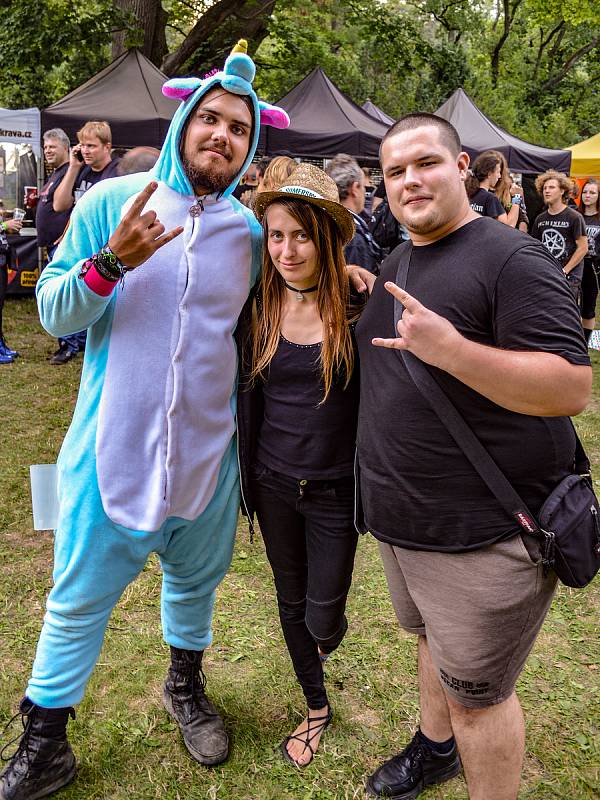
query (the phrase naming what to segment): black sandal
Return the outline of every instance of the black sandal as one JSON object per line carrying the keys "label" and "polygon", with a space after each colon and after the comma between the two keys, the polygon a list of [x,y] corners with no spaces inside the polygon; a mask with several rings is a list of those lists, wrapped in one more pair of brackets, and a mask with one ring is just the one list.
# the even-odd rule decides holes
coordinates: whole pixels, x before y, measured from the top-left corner
{"label": "black sandal", "polygon": [[[307,716],[307,726],[306,731],[302,734],[297,735],[293,734],[286,737],[281,744],[280,748],[285,759],[298,768],[303,768],[309,765],[312,761],[316,753],[311,744],[315,737],[323,732],[328,727],[332,720],[333,716],[333,712],[330,706],[327,715],[316,717]],[[311,759],[305,764],[300,764],[292,758],[287,749],[287,745],[293,738],[303,743],[304,750],[308,748],[311,753]]]}

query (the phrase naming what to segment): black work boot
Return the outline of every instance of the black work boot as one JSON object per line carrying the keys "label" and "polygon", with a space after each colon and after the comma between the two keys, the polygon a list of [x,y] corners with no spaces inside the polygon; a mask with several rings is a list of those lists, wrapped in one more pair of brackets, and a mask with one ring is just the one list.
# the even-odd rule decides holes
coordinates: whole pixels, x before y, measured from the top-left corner
{"label": "black work boot", "polygon": [[[7,767],[0,777],[0,800],[35,800],[46,797],[70,783],[75,774],[75,758],[66,736],[66,728],[69,717],[76,718],[73,707],[53,709],[38,707],[25,697],[20,703],[19,710],[24,730],[20,738],[17,750],[11,758]],[[2,753],[13,743],[16,739],[3,748]]]}
{"label": "black work boot", "polygon": [[432,749],[417,731],[412,740],[402,752],[386,762],[371,775],[367,782],[367,791],[371,796],[393,800],[413,800],[429,785],[441,783],[454,777],[461,771],[461,765],[455,742],[448,753],[439,753]]}
{"label": "black work boot", "polygon": [[163,702],[170,715],[178,722],[186,747],[195,760],[204,765],[210,766],[222,763],[229,755],[229,741],[223,722],[216,709],[205,693],[206,679],[201,668],[203,651],[194,651],[184,650],[171,646],[171,663],[163,690]]}

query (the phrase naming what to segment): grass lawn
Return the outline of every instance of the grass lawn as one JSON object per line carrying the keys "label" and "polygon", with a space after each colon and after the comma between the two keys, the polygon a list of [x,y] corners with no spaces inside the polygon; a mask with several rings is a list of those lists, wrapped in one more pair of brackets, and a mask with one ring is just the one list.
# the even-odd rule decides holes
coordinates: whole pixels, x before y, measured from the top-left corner
{"label": "grass lawn", "polygon": [[[74,783],[58,796],[65,800],[220,799],[251,800],[338,800],[363,797],[363,778],[409,739],[418,720],[414,640],[397,629],[373,539],[361,537],[349,605],[350,630],[343,646],[328,662],[327,671],[336,718],[323,739],[319,755],[307,770],[299,771],[283,760],[276,746],[297,725],[305,711],[279,629],[272,580],[259,537],[251,546],[245,525],[241,523],[231,571],[220,588],[216,609],[214,644],[205,656],[210,695],[222,710],[233,741],[232,756],[223,767],[204,769],[190,759],[159,700],[169,652],[161,637],[159,616],[160,572],[153,557],[137,581],[129,587],[112,616],[102,655],[69,734],[80,766]],[[14,715],[28,678],[42,619],[45,599],[51,585],[52,534],[32,531],[27,465],[54,461],[71,417],[78,388],[81,359],[57,368],[46,363],[56,344],[42,331],[32,299],[9,299],[5,309],[5,331],[9,343],[23,354],[15,364],[0,367],[0,405],[3,423],[0,464],[0,724]],[[527,751],[521,797],[536,800],[597,798],[600,794],[598,731],[600,715],[598,615],[600,580],[583,592],[561,587],[518,687],[527,720]],[[594,353],[595,397],[588,409],[576,423],[600,476],[600,353]],[[463,800],[468,796],[464,782],[459,778],[422,795],[430,799]]]}

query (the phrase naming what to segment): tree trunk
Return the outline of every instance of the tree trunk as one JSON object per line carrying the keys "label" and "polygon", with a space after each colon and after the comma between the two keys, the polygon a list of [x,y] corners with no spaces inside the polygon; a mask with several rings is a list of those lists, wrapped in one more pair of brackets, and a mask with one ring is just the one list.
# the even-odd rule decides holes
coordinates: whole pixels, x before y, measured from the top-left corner
{"label": "tree trunk", "polygon": [[219,66],[239,38],[244,38],[252,42],[254,51],[267,33],[267,22],[275,7],[276,0],[217,0],[199,19],[176,51],[167,55],[161,65],[162,71],[170,77],[181,71],[190,72],[202,72],[214,66]]}
{"label": "tree trunk", "polygon": [[503,32],[493,50],[491,56],[491,68],[492,86],[496,88],[499,76],[500,54],[502,48],[509,36],[514,19],[522,0],[513,0],[512,7],[509,0],[503,0],[503,11],[504,23]]}
{"label": "tree trunk", "polygon": [[[141,52],[155,64],[160,64],[167,51],[165,28],[167,20],[167,13],[163,8],[160,0],[115,0],[118,7],[125,12],[131,13],[135,19],[135,27],[141,31],[143,38],[140,48]],[[112,46],[112,52],[113,60],[126,50],[125,42],[128,31],[123,29],[113,33]]]}

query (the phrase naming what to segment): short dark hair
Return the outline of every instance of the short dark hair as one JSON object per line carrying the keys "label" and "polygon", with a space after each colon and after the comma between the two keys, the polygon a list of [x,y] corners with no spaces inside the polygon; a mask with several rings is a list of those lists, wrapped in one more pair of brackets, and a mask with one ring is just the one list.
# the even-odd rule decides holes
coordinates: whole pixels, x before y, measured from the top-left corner
{"label": "short dark hair", "polygon": [[380,148],[380,153],[384,142],[391,137],[407,130],[411,130],[423,127],[436,127],[439,131],[440,138],[443,143],[454,156],[458,156],[462,149],[459,135],[453,125],[443,118],[436,115],[424,112],[417,112],[405,115],[396,121],[388,130],[381,141]]}

